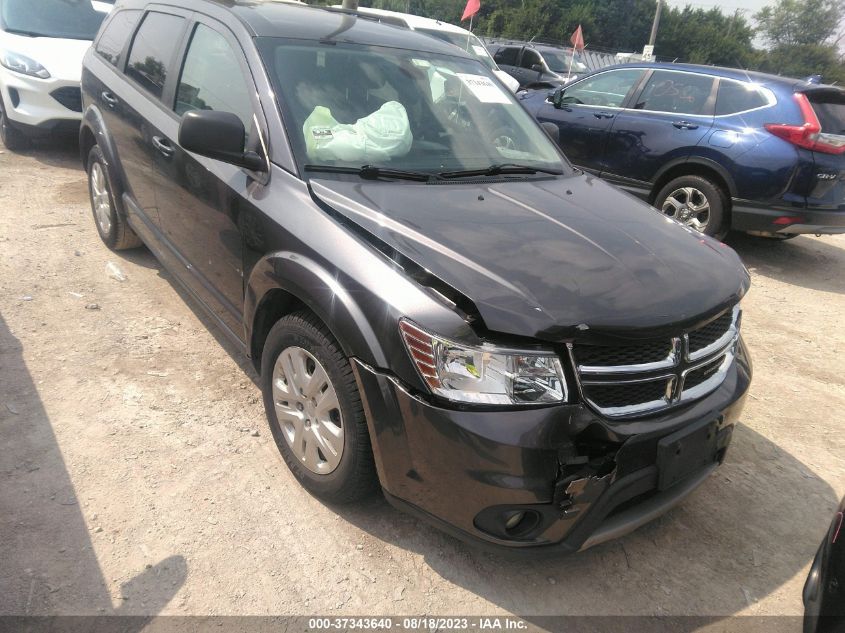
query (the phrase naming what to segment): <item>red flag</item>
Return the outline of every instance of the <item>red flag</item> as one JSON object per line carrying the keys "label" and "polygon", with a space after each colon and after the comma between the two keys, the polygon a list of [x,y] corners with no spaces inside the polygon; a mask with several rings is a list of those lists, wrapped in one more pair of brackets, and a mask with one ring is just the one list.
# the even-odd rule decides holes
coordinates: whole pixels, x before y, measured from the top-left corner
{"label": "red flag", "polygon": [[467,0],[467,3],[461,19],[463,21],[469,18],[475,14],[480,10],[480,0]]}
{"label": "red flag", "polygon": [[572,45],[575,50],[585,50],[585,45],[581,26],[580,23],[576,30],[571,37],[570,41]]}

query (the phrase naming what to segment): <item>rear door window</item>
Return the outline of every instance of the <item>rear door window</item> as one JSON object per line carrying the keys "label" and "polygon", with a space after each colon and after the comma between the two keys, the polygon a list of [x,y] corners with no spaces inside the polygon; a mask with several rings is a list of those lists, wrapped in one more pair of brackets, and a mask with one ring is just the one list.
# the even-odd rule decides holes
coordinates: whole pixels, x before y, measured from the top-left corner
{"label": "rear door window", "polygon": [[739,113],[766,106],[770,103],[768,95],[762,88],[751,83],[725,79],[721,79],[718,91],[715,115],[725,115]]}
{"label": "rear door window", "polygon": [[191,110],[210,110],[234,113],[241,119],[247,132],[251,128],[253,116],[252,102],[248,94],[255,89],[248,85],[237,54],[223,35],[203,24],[198,24],[189,45],[176,94],[175,112],[180,116]]}
{"label": "rear door window", "polygon": [[517,66],[520,47],[504,47],[495,52],[494,61],[500,65]]}
{"label": "rear door window", "polygon": [[838,91],[831,90],[829,91],[812,91],[807,93],[808,98],[812,105],[821,126],[821,131],[826,134],[841,135],[845,135],[845,93]]}
{"label": "rear door window", "polygon": [[135,37],[129,54],[126,74],[154,96],[160,99],[177,49],[185,22],[184,18],[174,15],[155,12],[149,12],[144,19]]}
{"label": "rear door window", "polygon": [[114,66],[119,66],[120,60],[120,55],[123,51],[126,43],[129,39],[141,14],[141,10],[123,10],[115,14],[108,23],[97,41],[95,50],[101,57]]}
{"label": "rear door window", "polygon": [[523,53],[522,59],[520,63],[521,67],[531,70],[533,66],[543,64],[540,55],[536,51],[526,48]]}
{"label": "rear door window", "polygon": [[601,73],[577,83],[566,89],[563,95],[563,103],[570,104],[579,104],[606,107],[621,107],[626,97],[633,87],[639,80],[642,75],[642,69],[624,69]]}
{"label": "rear door window", "polygon": [[655,70],[651,76],[633,108],[643,110],[661,112],[696,115],[704,114],[713,85],[714,78],[708,75],[671,71]]}

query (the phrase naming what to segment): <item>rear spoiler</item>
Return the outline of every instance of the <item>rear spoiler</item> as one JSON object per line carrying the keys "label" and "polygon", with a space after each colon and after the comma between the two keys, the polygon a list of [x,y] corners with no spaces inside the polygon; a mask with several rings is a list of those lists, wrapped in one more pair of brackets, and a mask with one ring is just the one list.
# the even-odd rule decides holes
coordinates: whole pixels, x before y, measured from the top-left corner
{"label": "rear spoiler", "polygon": [[804,83],[796,85],[794,91],[797,93],[806,94],[811,100],[816,99],[827,99],[836,102],[845,103],[845,88],[837,86],[824,84],[812,84]]}

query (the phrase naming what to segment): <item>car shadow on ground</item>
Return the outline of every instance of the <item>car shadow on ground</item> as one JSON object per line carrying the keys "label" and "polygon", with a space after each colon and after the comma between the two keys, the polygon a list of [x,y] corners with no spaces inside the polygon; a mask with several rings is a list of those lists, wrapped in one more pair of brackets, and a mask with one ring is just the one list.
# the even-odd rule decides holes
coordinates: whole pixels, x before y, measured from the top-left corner
{"label": "car shadow on ground", "polygon": [[30,147],[26,149],[12,151],[4,148],[0,148],[7,153],[30,157],[45,166],[51,167],[74,168],[83,169],[79,153],[78,137],[70,133],[61,133],[51,136],[32,140]]}
{"label": "car shadow on ground", "polygon": [[260,379],[252,364],[251,360],[245,355],[243,348],[225,333],[214,319],[208,315],[207,311],[176,277],[166,269],[146,247],[114,253],[118,257],[137,265],[156,270],[159,277],[167,282],[179,296],[182,301],[213,337],[257,388],[260,388]]}
{"label": "car shadow on ground", "polygon": [[845,249],[831,242],[829,237],[800,236],[791,240],[781,241],[756,237],[739,233],[732,233],[725,242],[735,249],[749,269],[763,276],[795,286],[827,292],[845,293],[845,277],[841,273],[845,263]]}
{"label": "car shadow on ground", "polygon": [[[53,615],[123,615],[131,613],[156,614],[169,602],[185,581],[187,570],[186,560],[180,555],[168,556],[122,584],[117,596],[110,591],[94,551],[91,534],[96,528],[90,518],[86,520],[49,417],[39,397],[38,389],[26,366],[20,341],[13,336],[0,312],[0,470],[0,580],[0,616]],[[131,633],[142,630],[148,622],[145,617],[122,621],[121,630]]]}
{"label": "car shadow on ground", "polygon": [[[674,622],[672,630],[694,630],[710,619],[718,619],[738,613],[779,588],[809,565],[838,500],[832,488],[800,461],[747,426],[738,425],[726,463],[697,491],[669,513],[627,536],[571,556],[548,556],[520,560],[480,551],[396,511],[381,497],[357,507],[331,507],[344,519],[382,541],[417,552],[438,575],[512,613],[547,615],[562,614],[706,616]],[[768,630],[796,629],[796,620],[771,618]],[[638,595],[638,611],[630,611],[632,592]],[[634,630],[636,622],[619,623],[622,629]],[[619,605],[629,605],[629,611],[620,611]],[[543,617],[534,622],[543,627]]]}

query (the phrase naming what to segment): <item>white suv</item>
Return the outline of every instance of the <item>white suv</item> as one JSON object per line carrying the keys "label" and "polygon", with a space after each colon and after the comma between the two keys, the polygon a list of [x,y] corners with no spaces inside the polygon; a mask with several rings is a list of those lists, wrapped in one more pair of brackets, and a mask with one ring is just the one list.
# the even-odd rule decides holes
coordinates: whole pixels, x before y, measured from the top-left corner
{"label": "white suv", "polygon": [[14,150],[27,147],[31,137],[48,135],[59,127],[76,126],[81,118],[80,82],[82,59],[114,1],[82,0],[75,2],[64,0],[0,0],[0,139],[7,148]]}
{"label": "white suv", "polygon": [[470,54],[480,59],[487,67],[491,69],[500,81],[514,93],[519,89],[519,82],[498,67],[482,41],[469,31],[460,27],[433,19],[410,14],[379,9],[360,7],[355,12],[364,15],[370,15],[379,18],[382,22],[398,25],[442,40],[459,47]]}

